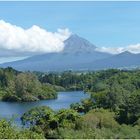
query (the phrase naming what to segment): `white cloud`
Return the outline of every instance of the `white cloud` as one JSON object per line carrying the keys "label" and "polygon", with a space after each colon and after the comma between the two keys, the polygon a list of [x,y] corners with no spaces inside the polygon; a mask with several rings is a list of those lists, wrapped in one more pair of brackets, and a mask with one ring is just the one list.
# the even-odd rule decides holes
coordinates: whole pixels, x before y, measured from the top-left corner
{"label": "white cloud", "polygon": [[137,44],[129,45],[125,47],[115,47],[117,48],[109,47],[104,47],[96,48],[96,51],[105,52],[113,54],[117,54],[121,53],[125,51],[129,51],[129,52],[137,54],[138,53],[140,53],[140,43]]}
{"label": "white cloud", "polygon": [[101,48],[96,48],[96,51],[103,52],[105,52],[113,54],[117,54],[123,52],[123,48],[121,47],[122,48],[118,48],[104,47],[99,47]]}
{"label": "white cloud", "polygon": [[140,43],[132,45],[130,45],[126,47],[126,51],[127,50],[133,53],[140,53]]}
{"label": "white cloud", "polygon": [[24,54],[29,55],[30,53],[34,53],[39,54],[39,53],[56,52],[62,51],[64,46],[64,40],[66,40],[71,34],[69,30],[67,29],[58,29],[57,32],[50,32],[38,26],[34,25],[30,28],[28,29],[24,29],[21,27],[8,23],[3,20],[0,20],[0,55],[2,55],[4,53],[10,55]]}

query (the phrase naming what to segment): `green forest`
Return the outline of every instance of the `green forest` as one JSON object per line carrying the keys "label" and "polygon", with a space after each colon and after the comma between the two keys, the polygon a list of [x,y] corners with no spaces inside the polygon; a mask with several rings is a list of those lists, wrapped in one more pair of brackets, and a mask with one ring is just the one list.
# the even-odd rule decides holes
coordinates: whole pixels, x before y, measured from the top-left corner
{"label": "green forest", "polygon": [[58,111],[55,111],[50,108],[46,106],[42,106],[34,108],[24,113],[21,118],[22,123],[23,127],[21,128],[12,125],[11,122],[3,119],[0,120],[0,138],[2,139],[6,138],[17,139],[21,138],[28,139],[70,139],[99,139],[139,139],[140,137],[140,70],[122,70],[112,69],[99,71],[87,72],[74,72],[70,71],[59,73],[52,73],[30,72],[20,72],[10,68],[5,69],[0,69],[0,96],[1,100],[6,101],[21,102],[34,101],[46,99],[57,98],[57,91],[65,91],[82,90],[89,94],[90,98],[85,99],[78,103],[71,104],[70,109],[62,109]]}
{"label": "green forest", "polygon": [[38,101],[36,100],[46,99],[57,98],[57,94],[56,91],[55,86],[53,86],[46,84],[42,84],[38,79],[36,75],[30,72],[20,72],[13,69],[9,67],[8,68],[2,69],[0,69],[0,99],[4,101],[19,102]]}

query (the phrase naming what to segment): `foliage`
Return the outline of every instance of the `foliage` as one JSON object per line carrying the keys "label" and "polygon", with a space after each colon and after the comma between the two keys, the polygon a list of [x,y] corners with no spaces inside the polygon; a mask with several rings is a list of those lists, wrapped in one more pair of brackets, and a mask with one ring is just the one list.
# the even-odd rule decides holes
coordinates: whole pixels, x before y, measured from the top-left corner
{"label": "foliage", "polygon": [[39,80],[38,81],[37,76],[30,72],[19,72],[9,67],[9,68],[4,69],[0,69],[0,98],[5,101],[10,101],[14,102],[21,101],[36,101],[42,99],[49,99],[56,98],[57,96],[57,94],[53,86],[51,85],[45,84],[41,84]]}
{"label": "foliage", "polygon": [[74,124],[79,117],[80,119],[80,115],[75,111],[71,109],[62,109],[58,111],[56,115],[58,119],[59,125],[59,127],[63,127],[67,128],[65,127],[70,128],[68,127],[72,128],[70,127],[75,127],[75,124]]}
{"label": "foliage", "polygon": [[55,112],[48,107],[44,106],[40,106],[42,107],[37,107],[32,109],[25,113],[23,115],[21,118],[23,125],[29,126],[31,129],[31,130],[41,134],[43,133],[46,138],[54,138],[54,135],[51,133],[56,133],[59,127],[60,128],[74,128],[75,126],[76,121],[80,118],[80,115],[75,111],[71,109],[64,109],[60,110],[57,112]]}
{"label": "foliage", "polygon": [[73,109],[80,113],[85,113],[94,108],[94,102],[90,99],[86,98],[88,99],[81,100],[81,102],[79,103],[74,103],[70,105],[71,109]]}
{"label": "foliage", "polygon": [[100,138],[98,139],[105,138],[109,139],[112,138],[139,138],[140,136],[139,122],[137,122],[135,126],[127,125],[120,125],[115,119],[115,113],[108,110],[104,109],[103,108],[90,110],[89,112],[84,115],[80,115],[75,111],[71,109],[62,109],[59,111],[53,112],[50,108],[46,107],[39,107],[32,109],[24,114],[22,118],[24,118],[24,120],[27,124],[28,121],[32,122],[32,128],[30,125],[30,131],[32,131],[38,134],[43,135],[47,138],[53,138],[58,139],[56,138],[63,139],[77,139],[81,138],[86,139],[93,139]]}
{"label": "foliage", "polygon": [[37,107],[32,109],[27,112],[25,112],[21,118],[22,122],[24,125],[26,124],[39,125],[45,123],[45,121],[48,121],[53,117],[54,113],[50,108],[45,106],[40,106],[42,107]]}
{"label": "foliage", "polygon": [[58,111],[54,111],[48,107],[44,106],[34,108],[24,113],[21,119],[24,125],[29,127],[28,129],[24,129],[18,130],[5,121],[0,121],[0,138],[56,138],[54,139],[60,138],[77,139],[81,138],[86,139],[121,139],[119,138],[126,139],[131,138],[133,139],[140,138],[140,74],[140,70],[129,71],[127,70],[114,70],[114,69],[92,72],[79,73],[70,71],[61,73],[41,73],[35,72],[34,74],[29,72],[19,72],[9,68],[6,69],[0,69],[0,98],[7,101],[33,101],[43,99],[48,99],[57,97],[56,91],[65,90],[83,90],[87,92],[91,95],[90,98],[81,101],[81,102],[72,104],[70,109],[62,109]]}
{"label": "foliage", "polygon": [[0,120],[0,139],[43,139],[44,137],[44,136],[35,132],[31,131],[27,129],[25,129],[19,130],[18,128],[14,127],[10,124],[11,123],[5,120]]}
{"label": "foliage", "polygon": [[132,124],[136,122],[140,117],[140,92],[138,91],[137,91],[132,94],[130,96],[127,100],[127,103],[122,105],[120,108],[118,115],[118,118],[117,118],[120,123]]}

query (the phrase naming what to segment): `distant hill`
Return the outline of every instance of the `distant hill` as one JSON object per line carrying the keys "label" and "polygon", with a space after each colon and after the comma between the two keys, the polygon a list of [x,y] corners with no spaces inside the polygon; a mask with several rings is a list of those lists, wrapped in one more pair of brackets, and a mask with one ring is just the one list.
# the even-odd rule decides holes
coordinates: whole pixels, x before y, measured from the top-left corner
{"label": "distant hill", "polygon": [[[88,41],[86,39],[82,38],[77,35],[72,35],[64,42],[65,46],[63,51],[58,53],[49,53],[35,56],[22,60],[11,62],[5,63],[0,65],[1,67],[5,67],[10,66],[18,70],[24,70],[39,71],[56,71],[73,70],[80,70],[81,68],[81,64],[88,64],[94,61],[107,58],[113,55],[110,54],[96,51],[96,46],[92,44]],[[85,69],[88,69],[88,67],[85,67]]]}
{"label": "distant hill", "polygon": [[104,59],[94,61],[90,63],[82,64],[81,70],[82,68],[85,69],[83,68],[88,67],[89,70],[98,70],[112,68],[123,68],[136,67],[140,66],[140,54],[134,54],[127,51],[124,52]]}

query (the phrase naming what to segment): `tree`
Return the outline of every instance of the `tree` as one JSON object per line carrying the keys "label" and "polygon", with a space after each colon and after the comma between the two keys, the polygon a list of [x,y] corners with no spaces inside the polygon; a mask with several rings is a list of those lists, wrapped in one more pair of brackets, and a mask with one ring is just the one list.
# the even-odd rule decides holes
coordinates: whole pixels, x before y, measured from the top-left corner
{"label": "tree", "polygon": [[46,123],[46,122],[51,120],[52,119],[54,115],[54,111],[48,107],[44,106],[39,106],[41,107],[36,107],[24,113],[22,117],[21,118],[22,123],[25,125],[27,124],[32,125],[40,125]]}
{"label": "tree", "polygon": [[11,123],[5,120],[0,120],[0,139],[44,139],[44,136],[35,132],[31,131],[28,129],[20,129],[19,131],[19,128],[15,127],[12,126]]}
{"label": "tree", "polygon": [[135,93],[131,93],[133,94],[129,97],[127,102],[121,106],[120,107],[119,113],[118,116],[118,121],[121,123],[132,124],[136,122],[140,117],[140,92],[138,91],[133,92]]}

